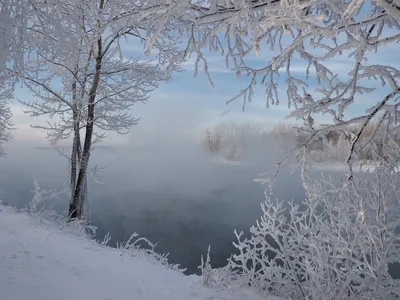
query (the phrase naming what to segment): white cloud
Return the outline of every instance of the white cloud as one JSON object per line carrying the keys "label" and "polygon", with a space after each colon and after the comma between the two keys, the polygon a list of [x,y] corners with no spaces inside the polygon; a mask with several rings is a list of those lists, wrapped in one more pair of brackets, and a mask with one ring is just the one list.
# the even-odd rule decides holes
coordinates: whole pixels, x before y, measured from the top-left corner
{"label": "white cloud", "polygon": [[[207,56],[208,71],[211,73],[233,73],[233,71],[229,69],[226,68],[225,59],[221,56],[216,55],[208,57]],[[193,72],[195,69],[196,58],[197,57],[193,56],[186,61],[181,65],[184,70]],[[204,63],[205,62],[201,61],[198,64],[198,70],[199,72],[203,72],[204,67]]]}

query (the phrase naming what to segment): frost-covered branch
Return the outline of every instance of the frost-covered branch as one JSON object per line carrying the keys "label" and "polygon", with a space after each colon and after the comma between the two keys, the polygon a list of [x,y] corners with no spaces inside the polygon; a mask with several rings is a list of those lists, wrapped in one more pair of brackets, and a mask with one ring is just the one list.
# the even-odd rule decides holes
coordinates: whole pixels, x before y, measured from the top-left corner
{"label": "frost-covered branch", "polygon": [[[318,1],[257,0],[253,1],[213,1],[197,1],[186,7],[192,13],[181,19],[186,21],[186,34],[189,41],[187,52],[197,57],[195,64],[196,71],[202,64],[205,73],[209,77],[207,57],[203,54],[205,48],[220,53],[225,57],[227,67],[238,75],[248,77],[248,84],[226,103],[243,99],[243,110],[251,102],[256,86],[261,85],[266,93],[267,107],[280,104],[282,95],[278,90],[283,89],[288,102],[289,113],[288,118],[304,120],[304,125],[301,129],[311,137],[310,142],[328,130],[337,129],[378,117],[387,112],[386,117],[393,121],[398,113],[397,107],[389,112],[384,105],[367,109],[366,114],[360,117],[350,118],[345,114],[356,101],[362,101],[364,94],[372,94],[378,97],[378,83],[391,96],[389,100],[391,106],[396,103],[399,92],[400,71],[397,66],[389,66],[369,63],[367,58],[375,52],[379,53],[387,46],[394,45],[400,41],[399,5],[393,1]],[[314,119],[318,115],[329,115],[332,121],[325,125],[323,130],[315,130]],[[347,63],[340,72],[333,67],[339,58]],[[359,140],[355,139],[351,152],[355,151]],[[272,58],[266,57],[267,51],[273,52]],[[389,131],[395,127],[390,125]]]}
{"label": "frost-covered branch", "polygon": [[272,199],[268,196],[262,207],[263,216],[250,229],[250,236],[244,236],[244,232],[236,233],[237,241],[233,244],[238,250],[229,261],[229,268],[240,277],[244,284],[248,284],[264,293],[276,295],[288,299],[395,299],[399,293],[400,283],[390,272],[391,264],[400,262],[399,207],[398,187],[399,177],[397,173],[388,174],[380,167],[373,174],[359,173],[353,177],[352,185],[338,186],[331,178],[308,183],[307,197],[303,203],[286,202]]}
{"label": "frost-covered branch", "polygon": [[0,157],[3,157],[5,154],[3,147],[3,143],[9,140],[12,136],[10,131],[12,130],[12,125],[11,121],[12,113],[9,105],[7,101],[3,99],[0,98]]}

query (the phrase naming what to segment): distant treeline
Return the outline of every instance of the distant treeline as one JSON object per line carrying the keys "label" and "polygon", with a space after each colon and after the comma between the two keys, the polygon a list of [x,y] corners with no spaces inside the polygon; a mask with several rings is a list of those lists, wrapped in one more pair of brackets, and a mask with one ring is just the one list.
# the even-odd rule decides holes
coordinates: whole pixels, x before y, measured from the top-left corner
{"label": "distant treeline", "polygon": [[[272,142],[280,147],[287,152],[297,148],[302,147],[309,138],[309,136],[292,125],[285,123],[279,124],[271,128],[265,124],[245,122],[247,123],[223,123],[205,128],[203,132],[203,144],[206,150],[214,155],[219,155],[228,160],[240,160],[244,153],[250,146],[266,142],[270,143]],[[320,162],[328,160],[337,161],[345,161],[349,155],[352,141],[360,131],[361,125],[353,124],[346,128],[332,129],[323,134],[317,136],[307,144],[307,149],[311,159]],[[357,149],[357,155],[356,159],[364,161],[371,161],[376,159],[377,155],[381,157],[388,156],[387,149],[383,149],[384,142],[388,137],[381,135],[376,123],[370,122],[363,130],[359,140],[362,146]],[[400,135],[392,137],[394,142],[399,141],[400,145]]]}

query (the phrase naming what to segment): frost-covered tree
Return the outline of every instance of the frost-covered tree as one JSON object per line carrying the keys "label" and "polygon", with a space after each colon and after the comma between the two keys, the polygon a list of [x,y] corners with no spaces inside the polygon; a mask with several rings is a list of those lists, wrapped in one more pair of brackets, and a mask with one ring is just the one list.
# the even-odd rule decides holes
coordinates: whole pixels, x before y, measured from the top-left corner
{"label": "frost-covered tree", "polygon": [[0,85],[0,156],[4,156],[3,144],[11,138],[10,129],[12,113],[8,101],[14,82],[12,75],[7,73],[7,65],[12,60],[16,60],[15,67],[21,62],[21,57],[23,57],[23,51],[15,51],[22,45],[17,32],[18,32],[17,28],[25,26],[17,23],[24,20],[16,16],[21,12],[21,7],[15,3],[17,1],[5,1],[0,4]]}
{"label": "frost-covered tree", "polygon": [[11,119],[12,115],[11,110],[6,100],[1,100],[0,98],[0,157],[3,157],[5,154],[3,148],[3,143],[7,141],[11,138],[11,134],[10,132],[12,124],[11,123]]}
{"label": "frost-covered tree", "polygon": [[24,56],[26,50],[26,46],[29,42],[27,31],[29,19],[29,12],[32,8],[29,3],[17,0],[5,0],[0,3],[0,33],[2,38],[0,40],[0,88],[3,89],[10,84],[13,76],[14,75],[6,70],[11,66],[14,71],[23,68]]}
{"label": "frost-covered tree", "polygon": [[[3,88],[5,83],[14,84],[18,77],[19,72],[27,67],[25,63],[26,58],[33,54],[33,50],[40,47],[42,53],[51,53],[54,55],[61,55],[68,47],[70,39],[68,22],[66,22],[65,15],[71,17],[71,13],[78,4],[73,1],[51,0],[42,1],[38,0],[3,0],[0,4],[0,33],[2,38],[0,40],[0,87]],[[58,43],[61,39],[66,43]]]}
{"label": "frost-covered tree", "polygon": [[68,13],[69,8],[64,1],[54,0],[45,1],[29,0],[5,0],[0,2],[0,97],[1,101],[0,110],[0,146],[11,137],[10,130],[12,113],[8,102],[11,97],[16,84],[20,78],[21,71],[27,69],[26,58],[33,54],[33,49],[39,47],[42,53],[62,54],[67,48],[57,41],[62,40],[68,42],[67,36],[60,25],[64,15]]}
{"label": "frost-covered tree", "polygon": [[[354,123],[361,124],[360,129],[355,135],[347,161],[351,167],[354,155],[368,143],[373,142],[374,134],[370,140],[361,142],[360,138],[368,124],[374,120],[383,127],[389,139],[398,128],[399,70],[396,66],[380,64],[379,62],[369,63],[368,57],[375,53],[380,53],[385,46],[396,45],[400,40],[400,3],[395,0],[360,1],[324,0],[295,1],[281,0],[204,0],[187,2],[186,9],[190,12],[179,18],[187,23],[188,53],[196,54],[196,70],[203,65],[205,73],[209,76],[206,51],[210,49],[220,52],[225,56],[228,67],[241,76],[249,77],[249,85],[227,103],[243,98],[243,110],[252,99],[254,88],[260,83],[266,91],[267,106],[281,103],[279,88],[284,88],[291,117],[304,120],[303,130],[310,136],[303,145],[304,148],[314,139],[335,127],[342,128]],[[355,117],[348,117],[345,113],[356,100],[362,101],[362,94],[370,93],[377,98],[366,111]],[[313,124],[317,114],[331,115],[332,122],[316,129]],[[345,57],[346,61],[344,69],[339,72],[332,69],[335,63],[335,59]],[[275,54],[261,63],[267,50]],[[254,64],[253,54],[258,55],[258,63]],[[398,157],[392,157],[391,161],[396,161]],[[292,156],[298,154],[300,150],[294,152]],[[279,77],[285,80],[280,82]]]}
{"label": "frost-covered tree", "polygon": [[265,142],[267,139],[266,127],[261,124],[253,123],[223,123],[204,129],[203,142],[204,147],[213,154],[222,155],[226,160],[231,161],[240,160],[246,150],[247,150],[256,143]]}
{"label": "frost-covered tree", "polygon": [[93,143],[103,138],[106,131],[115,131],[121,134],[126,133],[129,128],[137,123],[137,119],[132,116],[131,111],[133,105],[138,102],[145,102],[160,80],[165,80],[179,65],[182,55],[174,46],[174,37],[166,30],[161,31],[154,42],[156,51],[154,60],[142,61],[130,58],[126,53],[122,43],[126,40],[138,43],[146,38],[146,23],[141,22],[129,14],[129,4],[119,0],[108,1],[98,0],[82,1],[73,8],[71,16],[67,15],[63,21],[67,26],[64,30],[69,32],[70,43],[62,56],[55,56],[50,53],[42,53],[40,48],[34,49],[35,55],[27,61],[28,67],[19,75],[35,97],[33,101],[21,99],[20,101],[27,107],[26,111],[32,116],[47,115],[55,119],[45,125],[36,125],[35,127],[48,130],[48,137],[53,145],[61,140],[72,138],[72,152],[70,158],[70,184],[71,196],[68,216],[73,219],[82,217],[85,194],[85,185],[90,154]]}

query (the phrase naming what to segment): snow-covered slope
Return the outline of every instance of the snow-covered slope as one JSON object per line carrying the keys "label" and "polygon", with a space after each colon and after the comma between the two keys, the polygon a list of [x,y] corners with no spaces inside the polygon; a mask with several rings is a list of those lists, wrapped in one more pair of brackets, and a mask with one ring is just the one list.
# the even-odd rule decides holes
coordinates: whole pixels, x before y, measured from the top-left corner
{"label": "snow-covered slope", "polygon": [[194,299],[249,299],[254,300],[262,299],[246,290],[230,288],[226,290],[206,288],[202,285],[201,278],[197,276],[186,276],[178,272],[170,270],[152,262],[143,254],[135,256],[121,255],[121,251],[100,245],[95,242],[61,230],[52,224],[26,214],[16,212],[11,208],[0,205],[0,299],[7,300],[101,300],[118,300],[163,299],[167,300]]}

